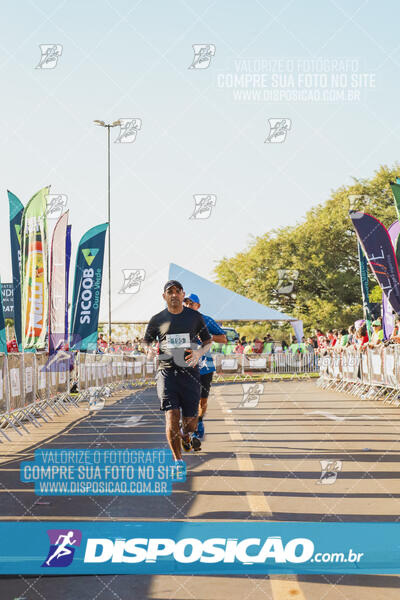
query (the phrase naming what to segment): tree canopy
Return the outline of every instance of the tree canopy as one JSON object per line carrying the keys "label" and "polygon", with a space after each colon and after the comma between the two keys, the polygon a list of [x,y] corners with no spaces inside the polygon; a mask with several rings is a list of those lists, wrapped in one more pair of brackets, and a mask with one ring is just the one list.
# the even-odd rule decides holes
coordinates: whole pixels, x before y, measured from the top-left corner
{"label": "tree canopy", "polygon": [[[400,173],[400,166],[391,167],[381,166],[370,179],[354,179],[351,185],[342,187],[332,193],[329,199],[308,211],[302,221],[293,226],[280,227],[254,239],[248,248],[230,258],[224,257],[215,269],[218,283],[256,301],[276,308],[303,320],[306,332],[316,327],[324,330],[333,327],[346,327],[362,316],[361,294],[356,235],[348,214],[350,207],[367,212],[380,219],[387,228],[397,218],[393,196],[389,185]],[[286,270],[289,280],[293,271],[298,274],[292,293],[282,293],[284,286],[278,286],[279,270]],[[374,302],[380,299],[380,290],[371,274],[370,287]]]}

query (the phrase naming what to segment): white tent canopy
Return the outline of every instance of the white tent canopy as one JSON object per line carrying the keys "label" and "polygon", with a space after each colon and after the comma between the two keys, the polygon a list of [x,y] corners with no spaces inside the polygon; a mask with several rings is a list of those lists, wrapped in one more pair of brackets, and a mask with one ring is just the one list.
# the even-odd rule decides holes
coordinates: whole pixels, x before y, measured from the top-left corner
{"label": "white tent canopy", "polygon": [[[283,321],[296,322],[295,318],[286,314],[258,303],[210,281],[174,263],[170,263],[169,269],[163,269],[150,275],[146,274],[138,292],[134,294],[122,294],[114,295],[113,302],[112,319],[113,323],[147,323],[152,316],[165,308],[165,303],[162,297],[164,283],[170,279],[175,279],[181,282],[187,295],[194,293],[198,295],[201,303],[201,312],[210,316],[219,321]],[[106,304],[104,301],[101,316],[101,322],[107,322]]]}

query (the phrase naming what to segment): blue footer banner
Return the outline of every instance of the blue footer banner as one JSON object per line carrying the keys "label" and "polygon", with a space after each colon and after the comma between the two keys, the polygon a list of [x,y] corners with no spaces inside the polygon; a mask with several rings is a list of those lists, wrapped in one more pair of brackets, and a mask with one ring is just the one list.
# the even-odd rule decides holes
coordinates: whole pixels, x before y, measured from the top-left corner
{"label": "blue footer banner", "polygon": [[400,523],[392,523],[231,522],[230,522],[80,522],[0,522],[0,574],[36,574],[40,575],[69,574],[240,574],[295,573],[326,574],[396,574],[400,573]]}

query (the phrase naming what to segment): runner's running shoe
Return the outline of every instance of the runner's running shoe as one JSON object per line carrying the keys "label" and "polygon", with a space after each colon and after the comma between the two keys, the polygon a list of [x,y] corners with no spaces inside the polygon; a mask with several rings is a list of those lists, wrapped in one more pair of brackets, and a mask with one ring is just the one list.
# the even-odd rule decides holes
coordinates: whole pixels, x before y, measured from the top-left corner
{"label": "runner's running shoe", "polygon": [[202,439],[204,436],[204,431],[205,433],[203,421],[199,421],[198,424],[196,434],[198,438]]}
{"label": "runner's running shoe", "polygon": [[196,452],[201,451],[201,442],[199,438],[200,437],[197,437],[196,433],[193,433],[191,436],[191,445],[194,451]]}
{"label": "runner's running shoe", "polygon": [[182,438],[182,448],[183,448],[185,452],[189,452],[193,449],[192,448],[191,440],[187,441]]}

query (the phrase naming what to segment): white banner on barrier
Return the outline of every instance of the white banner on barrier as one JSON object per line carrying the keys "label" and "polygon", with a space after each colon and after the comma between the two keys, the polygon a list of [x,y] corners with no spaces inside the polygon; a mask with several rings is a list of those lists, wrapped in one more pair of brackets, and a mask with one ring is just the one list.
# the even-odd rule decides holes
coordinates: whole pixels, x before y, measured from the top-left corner
{"label": "white banner on barrier", "polygon": [[266,369],[266,366],[267,362],[265,358],[248,358],[248,366],[249,368],[262,369]]}
{"label": "white banner on barrier", "polygon": [[334,356],[333,359],[333,376],[337,378],[340,374],[340,357],[338,356]]}
{"label": "white banner on barrier", "polygon": [[63,365],[60,365],[59,378],[59,383],[62,384],[66,383],[67,378],[66,375],[66,371],[64,363]]}
{"label": "white banner on barrier", "polygon": [[396,380],[395,357],[394,353],[392,349],[388,349],[385,355],[385,382],[389,385],[396,387]]}
{"label": "white banner on barrier", "polygon": [[19,396],[21,392],[20,377],[20,373],[19,368],[11,368],[9,372],[10,376],[10,380],[11,394],[14,397]]}
{"label": "white banner on barrier", "polygon": [[367,378],[369,374],[368,356],[365,352],[361,357],[362,372]]}
{"label": "white banner on barrier", "polygon": [[238,360],[236,359],[222,359],[221,362],[221,369],[224,370],[233,370],[237,369],[238,364]]}
{"label": "white banner on barrier", "polygon": [[381,373],[381,355],[374,352],[372,353],[371,354],[371,363],[372,371],[374,375],[380,375]]}
{"label": "white banner on barrier", "polygon": [[25,392],[27,393],[31,393],[33,388],[33,368],[30,366],[25,368]]}
{"label": "white banner on barrier", "polygon": [[46,373],[45,369],[41,368],[38,373],[38,389],[41,390],[45,389],[46,387]]}

